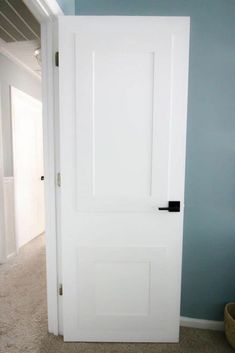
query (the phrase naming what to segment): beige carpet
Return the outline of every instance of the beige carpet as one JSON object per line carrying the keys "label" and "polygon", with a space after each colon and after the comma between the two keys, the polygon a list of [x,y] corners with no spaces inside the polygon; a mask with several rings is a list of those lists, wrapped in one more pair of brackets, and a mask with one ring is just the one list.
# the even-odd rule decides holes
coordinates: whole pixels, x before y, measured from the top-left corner
{"label": "beige carpet", "polygon": [[46,296],[45,269],[45,257],[44,238],[40,236],[27,245],[23,247],[18,256],[10,259],[8,263],[0,266],[0,353],[100,353],[219,353],[234,352],[227,343],[222,332],[217,332],[211,331],[182,328],[180,342],[179,344],[143,344],[99,343],[64,343],[62,337],[56,337],[47,333]]}

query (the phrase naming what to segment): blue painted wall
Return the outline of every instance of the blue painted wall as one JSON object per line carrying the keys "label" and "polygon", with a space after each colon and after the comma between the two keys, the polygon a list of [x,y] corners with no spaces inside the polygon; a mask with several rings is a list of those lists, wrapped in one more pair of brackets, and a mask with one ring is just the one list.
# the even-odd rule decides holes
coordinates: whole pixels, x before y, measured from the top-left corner
{"label": "blue painted wall", "polygon": [[76,0],[76,15],[83,15],[185,15],[191,17],[191,38],[189,84],[188,124],[187,143],[186,182],[183,264],[182,293],[182,305],[181,314],[190,317],[215,320],[222,320],[224,304],[229,301],[235,301],[235,0],[88,0]]}
{"label": "blue painted wall", "polygon": [[74,15],[75,13],[75,0],[57,0],[58,3],[65,15]]}

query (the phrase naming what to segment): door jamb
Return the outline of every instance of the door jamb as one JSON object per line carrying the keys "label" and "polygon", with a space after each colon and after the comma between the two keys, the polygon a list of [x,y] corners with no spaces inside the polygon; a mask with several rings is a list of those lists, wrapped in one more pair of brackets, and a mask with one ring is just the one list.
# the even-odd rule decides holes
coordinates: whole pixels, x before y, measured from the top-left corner
{"label": "door jamb", "polygon": [[55,82],[56,71],[54,61],[54,56],[57,44],[54,37],[54,25],[58,16],[62,16],[63,13],[56,0],[23,0],[26,5],[41,24],[41,42],[42,64],[42,92],[43,114],[43,132],[44,154],[45,188],[45,207],[46,259],[47,291],[48,327],[48,331],[58,336],[60,323],[59,316],[58,283],[59,274],[58,267],[58,234],[57,230],[59,213],[57,209],[57,196],[56,176],[58,169],[57,156],[59,152],[56,142],[58,137],[59,131],[57,131],[56,115],[57,111],[56,106],[56,91]]}
{"label": "door jamb", "polygon": [[1,89],[1,85],[0,87],[0,264],[4,263],[6,260],[6,248],[5,227],[5,223],[4,204],[4,173],[3,152],[2,131],[2,108]]}

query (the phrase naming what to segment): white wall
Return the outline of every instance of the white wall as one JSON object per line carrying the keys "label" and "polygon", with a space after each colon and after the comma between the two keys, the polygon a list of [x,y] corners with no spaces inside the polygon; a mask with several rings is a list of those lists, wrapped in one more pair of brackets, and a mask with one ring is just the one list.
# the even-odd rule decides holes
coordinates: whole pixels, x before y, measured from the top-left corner
{"label": "white wall", "polygon": [[2,108],[1,106],[2,118],[2,129],[3,141],[4,163],[4,176],[13,176],[13,167],[12,144],[11,112],[10,95],[10,87],[11,85],[32,96],[37,99],[41,100],[41,81],[29,73],[19,66],[13,63],[7,58],[4,55],[0,54],[0,74],[1,96]]}

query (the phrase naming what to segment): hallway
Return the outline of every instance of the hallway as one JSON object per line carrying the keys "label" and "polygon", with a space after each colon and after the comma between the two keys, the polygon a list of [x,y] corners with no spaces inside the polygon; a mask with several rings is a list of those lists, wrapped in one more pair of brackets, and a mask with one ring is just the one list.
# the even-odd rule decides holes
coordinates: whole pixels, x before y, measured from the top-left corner
{"label": "hallway", "polygon": [[47,334],[46,293],[45,262],[45,255],[44,236],[39,236],[21,248],[19,255],[11,258],[8,263],[0,266],[0,323],[1,336],[0,343],[0,353],[29,352],[35,353],[35,347],[40,345],[41,338]]}
{"label": "hallway", "polygon": [[224,353],[234,352],[226,342],[223,333],[212,331],[181,328],[181,337],[180,344],[150,344],[96,343],[64,343],[61,337],[56,337],[47,333],[46,296],[45,263],[45,255],[44,236],[39,236],[22,248],[18,256],[11,258],[8,263],[0,266],[0,352],[5,353],[114,353]]}

